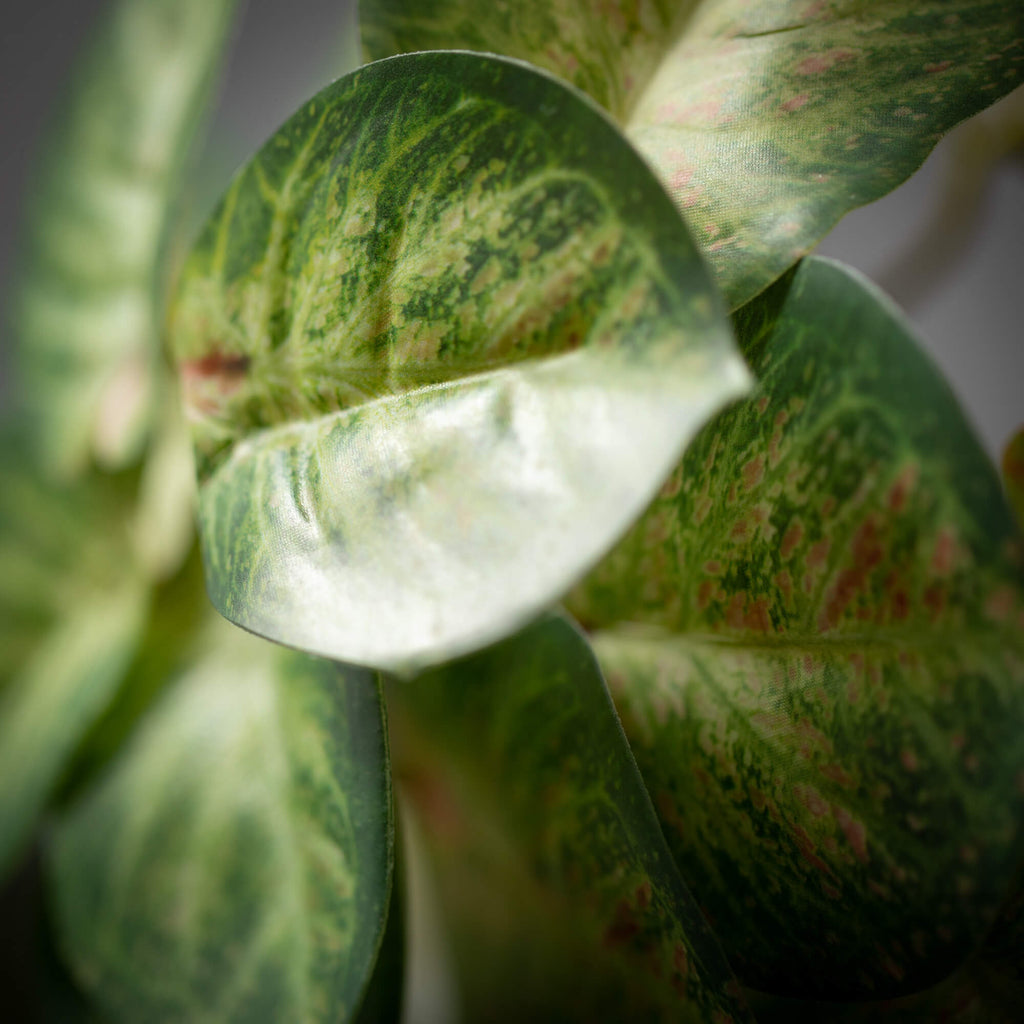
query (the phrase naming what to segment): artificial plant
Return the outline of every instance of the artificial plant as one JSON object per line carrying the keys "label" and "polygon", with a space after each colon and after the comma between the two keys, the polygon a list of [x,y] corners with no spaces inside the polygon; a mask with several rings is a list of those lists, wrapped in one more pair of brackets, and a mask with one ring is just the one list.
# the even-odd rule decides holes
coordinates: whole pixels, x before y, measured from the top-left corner
{"label": "artificial plant", "polygon": [[[399,788],[437,871],[467,1019],[867,1020],[1014,1019],[1024,787],[1024,591],[1018,438],[1006,451],[1006,490],[898,310],[853,271],[806,255],[843,213],[888,191],[916,169],[942,133],[1019,84],[1024,66],[1024,12],[999,3],[527,3],[366,1],[360,15],[367,65],[329,85],[302,107],[237,175],[184,257],[178,213],[184,160],[219,60],[233,4],[160,0],[114,5],[66,106],[36,199],[17,311],[24,408],[4,430],[0,863],[9,870],[35,841],[44,869],[56,968],[52,1014],[114,1020],[386,1020],[399,1016],[405,915],[394,793]],[[195,539],[186,429],[196,458]]]}

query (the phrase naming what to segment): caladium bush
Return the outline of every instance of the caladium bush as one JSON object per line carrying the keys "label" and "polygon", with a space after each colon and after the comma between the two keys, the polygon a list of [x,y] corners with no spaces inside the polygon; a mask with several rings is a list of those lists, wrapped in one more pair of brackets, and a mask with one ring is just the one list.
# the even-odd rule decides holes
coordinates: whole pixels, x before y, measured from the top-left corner
{"label": "caladium bush", "polygon": [[209,97],[234,9],[228,0],[119,0],[80,68],[41,174],[17,305],[23,406],[5,427],[0,493],[0,868],[39,860],[50,957],[43,1005],[56,1020],[397,1021],[409,959],[405,859],[430,863],[465,1020],[1016,1021],[1024,963],[1020,919],[1024,834],[1024,564],[1021,436],[1007,446],[1002,481],[900,312],[867,280],[809,252],[844,213],[889,191],[917,168],[941,134],[1024,80],[1024,9],[993,2],[560,3],[364,0],[360,28],[367,64],[324,87],[238,173],[193,241],[180,224],[186,153]]}

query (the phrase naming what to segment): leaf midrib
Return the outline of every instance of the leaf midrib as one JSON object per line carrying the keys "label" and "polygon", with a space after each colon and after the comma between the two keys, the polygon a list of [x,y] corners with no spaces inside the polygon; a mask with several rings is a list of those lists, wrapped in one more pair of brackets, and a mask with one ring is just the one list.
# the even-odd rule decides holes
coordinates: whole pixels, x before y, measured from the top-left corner
{"label": "leaf midrib", "polygon": [[737,650],[803,653],[817,651],[833,653],[895,653],[962,650],[966,647],[993,650],[1001,646],[1024,652],[1024,638],[1011,626],[970,624],[961,632],[951,636],[949,630],[938,626],[876,629],[863,633],[824,633],[802,630],[789,630],[773,634],[735,633],[692,630],[679,631],[640,622],[621,621],[609,627],[592,629],[589,634],[597,640],[643,648],[716,648]]}

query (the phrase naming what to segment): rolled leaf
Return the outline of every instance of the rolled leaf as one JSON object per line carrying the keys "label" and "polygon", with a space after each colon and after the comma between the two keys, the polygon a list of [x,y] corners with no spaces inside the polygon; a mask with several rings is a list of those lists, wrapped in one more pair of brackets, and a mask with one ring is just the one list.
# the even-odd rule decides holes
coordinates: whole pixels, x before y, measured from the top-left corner
{"label": "rolled leaf", "polygon": [[59,942],[77,981],[111,1021],[178,1020],[334,1022],[354,1020],[380,948],[392,885],[394,827],[385,730],[378,683],[368,672],[345,670],[267,645],[217,621],[209,650],[162,700],[97,787],[57,822],[47,860]]}
{"label": "rolled leaf", "polygon": [[549,617],[496,646],[430,672],[390,691],[396,722],[396,765],[435,856],[445,911],[453,930],[467,1020],[736,1022],[749,1020],[724,957],[673,863],[593,655],[580,633],[563,618]]}
{"label": "rolled leaf", "polygon": [[333,83],[290,120],[237,178],[188,260],[176,306],[173,339],[199,458],[201,531],[210,596],[226,617],[271,639],[344,660],[400,670],[447,658],[507,634],[556,598],[596,560],[642,509],[701,423],[748,382],[714,292],[680,218],[654,177],[602,114],[575,92],[521,63],[462,53],[431,53],[380,62]]}
{"label": "rolled leaf", "polygon": [[163,299],[164,246],[185,154],[204,105],[234,6],[233,0],[123,0],[110,9],[70,87],[66,104],[44,160],[28,226],[27,263],[18,298],[17,322],[25,413],[32,425],[32,438],[40,465],[55,476],[75,475],[93,458],[118,468],[138,454],[148,421],[157,353],[158,316]]}
{"label": "rolled leaf", "polygon": [[658,173],[684,213],[731,306],[738,308],[814,246],[847,211],[886,194],[916,170],[943,133],[1024,81],[1024,7],[995,0],[899,0],[881,5],[840,0],[818,3],[796,0],[639,3],[635,0],[593,0],[579,5],[536,0],[507,5],[475,0],[361,0],[360,15],[364,49],[370,60],[412,50],[462,48],[513,55],[544,67],[589,93],[610,112]]}
{"label": "rolled leaf", "polygon": [[570,602],[591,628],[601,629],[594,643],[674,854],[745,983],[769,992],[839,997],[899,994],[937,983],[977,946],[1003,898],[1024,847],[1024,577],[1021,542],[996,476],[945,384],[913,343],[904,320],[872,289],[836,265],[812,259],[745,312],[738,326],[742,345],[759,380],[757,393],[707,426],[645,517]]}

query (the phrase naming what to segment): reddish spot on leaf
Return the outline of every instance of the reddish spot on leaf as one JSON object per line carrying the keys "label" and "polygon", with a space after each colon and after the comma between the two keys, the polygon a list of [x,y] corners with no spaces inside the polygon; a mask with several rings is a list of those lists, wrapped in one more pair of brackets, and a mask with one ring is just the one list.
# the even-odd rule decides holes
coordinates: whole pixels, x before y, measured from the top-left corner
{"label": "reddish spot on leaf", "polygon": [[795,724],[794,731],[800,741],[799,746],[800,753],[804,758],[809,759],[819,754],[832,757],[833,751],[833,745],[830,739],[807,718],[802,718]]}
{"label": "reddish spot on leaf", "polygon": [[909,496],[912,491],[917,479],[918,469],[916,465],[910,464],[903,469],[891,487],[887,498],[888,506],[893,512],[901,512],[906,506]]}
{"label": "reddish spot on leaf", "polygon": [[613,921],[606,930],[603,937],[604,945],[609,948],[625,944],[631,941],[640,932],[640,926],[634,917],[632,908],[626,900],[621,900],[617,906]]}
{"label": "reddish spot on leaf", "polygon": [[928,587],[924,592],[923,599],[925,606],[929,611],[933,621],[940,617],[945,607],[946,597],[946,589],[944,585],[937,583]]}
{"label": "reddish spot on leaf", "polygon": [[796,69],[797,73],[806,76],[821,74],[828,71],[837,65],[856,58],[856,51],[836,48],[821,54],[812,55],[799,63]]}
{"label": "reddish spot on leaf", "polygon": [[931,568],[933,573],[940,576],[948,576],[954,568],[957,547],[955,535],[952,529],[947,526],[940,530],[936,541],[931,560]]}
{"label": "reddish spot on leaf", "polygon": [[876,895],[882,899],[890,902],[892,898],[892,892],[887,888],[873,879],[868,879],[867,884],[869,889]]}
{"label": "reddish spot on leaf", "polygon": [[906,590],[899,589],[893,592],[891,604],[891,613],[894,620],[903,621],[908,617],[910,604]]}
{"label": "reddish spot on leaf", "polygon": [[861,693],[860,680],[855,676],[849,680],[847,687],[847,700],[850,705],[855,705],[860,701]]}
{"label": "reddish spot on leaf", "polygon": [[897,981],[902,981],[905,975],[905,970],[897,964],[889,954],[879,948],[881,967]]}
{"label": "reddish spot on leaf", "polygon": [[825,566],[830,547],[830,541],[827,539],[823,539],[812,546],[808,552],[806,559],[807,568],[811,570],[819,570]]}
{"label": "reddish spot on leaf", "polygon": [[804,784],[794,786],[793,792],[810,813],[816,817],[822,817],[828,814],[830,808],[828,803],[815,788]]}
{"label": "reddish spot on leaf", "polygon": [[186,403],[200,412],[208,413],[216,410],[221,400],[227,397],[239,388],[244,380],[252,362],[248,355],[223,353],[215,349],[206,355],[196,359],[183,361],[179,366]]}
{"label": "reddish spot on leaf", "polygon": [[863,863],[867,863],[869,859],[867,848],[866,826],[860,820],[853,818],[845,808],[837,808],[835,812],[835,818],[858,859]]}
{"label": "reddish spot on leaf", "polygon": [[857,529],[852,543],[851,565],[841,571],[829,590],[825,608],[819,620],[819,626],[823,629],[834,628],[859,593],[865,589],[870,573],[882,560],[884,552],[878,538],[878,531],[874,518],[869,516]]}
{"label": "reddish spot on leaf", "polygon": [[802,524],[798,520],[794,520],[790,525],[783,537],[780,547],[780,555],[782,559],[789,559],[795,549],[803,537],[804,531]]}
{"label": "reddish spot on leaf", "polygon": [[773,629],[766,598],[759,598],[752,603],[743,620],[746,628],[754,632],[767,633]]}
{"label": "reddish spot on leaf", "polygon": [[651,886],[649,880],[645,880],[635,891],[635,896],[638,908],[645,909],[649,906],[651,898]]}
{"label": "reddish spot on leaf", "polygon": [[1013,610],[1015,602],[1013,590],[1008,586],[1003,586],[994,591],[986,603],[986,612],[990,618],[1000,622],[1005,621],[1009,618]]}
{"label": "reddish spot on leaf", "polygon": [[822,775],[846,789],[852,789],[855,785],[854,781],[850,775],[840,766],[836,764],[829,764],[821,767],[820,771]]}
{"label": "reddish spot on leaf", "polygon": [[669,187],[672,189],[681,189],[690,183],[694,173],[694,167],[680,167],[673,172],[669,180]]}
{"label": "reddish spot on leaf", "polygon": [[808,103],[810,99],[810,94],[803,93],[793,97],[785,101],[780,105],[781,109],[787,112],[794,112],[798,110]]}
{"label": "reddish spot on leaf", "polygon": [[813,75],[823,73],[833,66],[833,62],[829,60],[826,55],[816,55],[803,60],[796,66],[796,72],[801,75]]}
{"label": "reddish spot on leaf", "polygon": [[800,826],[794,826],[793,835],[797,848],[802,856],[813,868],[831,876],[831,871],[828,865],[815,854],[816,848],[807,832]]}
{"label": "reddish spot on leaf", "polygon": [[674,497],[680,492],[682,485],[682,479],[680,474],[676,473],[669,477],[661,488],[660,495],[661,499],[669,499]]}
{"label": "reddish spot on leaf", "polygon": [[746,591],[733,594],[726,612],[725,617],[726,624],[730,627],[738,630],[742,629],[745,623],[745,609],[747,598]]}
{"label": "reddish spot on leaf", "polygon": [[951,67],[953,62],[950,60],[946,60],[940,62],[929,64],[924,67],[925,73],[932,74],[940,73]]}
{"label": "reddish spot on leaf", "polygon": [[742,475],[745,488],[749,491],[761,483],[764,477],[765,463],[765,455],[759,455],[745,463],[742,469]]}

